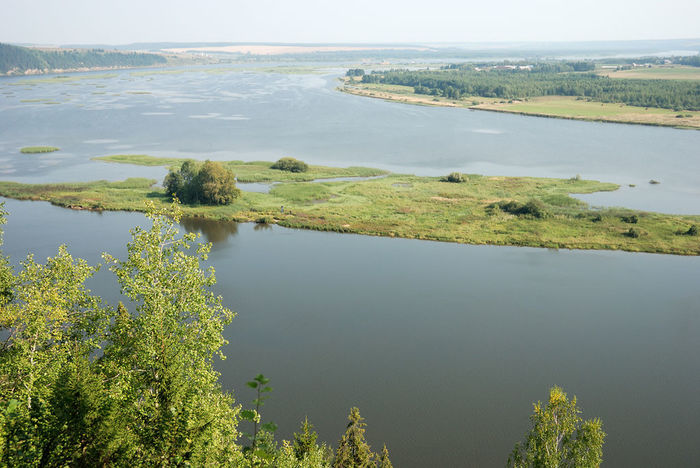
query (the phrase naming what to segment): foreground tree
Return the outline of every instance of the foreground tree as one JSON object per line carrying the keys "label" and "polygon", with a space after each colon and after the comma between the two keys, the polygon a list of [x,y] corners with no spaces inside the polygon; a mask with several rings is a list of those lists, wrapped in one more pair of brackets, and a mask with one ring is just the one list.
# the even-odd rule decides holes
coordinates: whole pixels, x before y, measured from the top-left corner
{"label": "foreground tree", "polygon": [[356,407],[351,408],[345,433],[340,440],[333,466],[335,468],[366,468],[374,466],[372,453],[369,446],[364,439],[365,426],[364,419],[360,415],[359,409]]}
{"label": "foreground tree", "polygon": [[540,401],[534,405],[534,413],[531,417],[532,426],[524,443],[517,443],[508,460],[508,467],[562,468],[566,467],[577,468],[592,468],[600,466],[602,459],[602,450],[605,434],[602,430],[602,421],[597,418],[585,421],[578,415],[582,412],[576,407],[576,396],[570,400],[560,387],[555,386],[550,390],[549,401],[545,407]]}
{"label": "foreground tree", "polygon": [[206,259],[210,244],[199,244],[195,256],[187,253],[195,239],[194,233],[180,238],[174,224],[180,220],[181,212],[177,203],[169,208],[157,211],[151,204],[147,215],[153,222],[151,229],[133,228],[126,259],[122,261],[105,255],[119,281],[123,293],[136,305],[134,314],[121,313],[112,330],[112,343],[105,349],[104,370],[113,383],[124,433],[120,450],[125,462],[149,466],[189,464],[196,465],[231,465],[240,462],[240,452],[236,446],[238,413],[231,396],[221,391],[218,381],[219,374],[212,368],[215,354],[223,358],[220,349],[226,342],[222,335],[223,327],[233,318],[233,313],[222,305],[222,299],[210,292],[215,280],[213,267],[204,272],[199,265],[200,260]]}

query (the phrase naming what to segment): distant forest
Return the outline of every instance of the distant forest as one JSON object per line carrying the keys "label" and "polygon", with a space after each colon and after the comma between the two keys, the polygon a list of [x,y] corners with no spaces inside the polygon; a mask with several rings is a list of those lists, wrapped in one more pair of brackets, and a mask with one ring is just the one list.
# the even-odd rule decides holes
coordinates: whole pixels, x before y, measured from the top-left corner
{"label": "distant forest", "polygon": [[378,83],[411,86],[416,94],[426,94],[458,99],[469,96],[477,96],[510,100],[555,95],[576,96],[602,102],[624,103],[628,105],[686,110],[700,110],[700,82],[689,80],[654,80],[610,78],[593,73],[594,64],[587,62],[555,62],[530,65],[489,64],[487,69],[481,69],[476,65],[468,64],[450,65],[434,70],[395,70],[365,74],[361,80],[365,83]]}
{"label": "distant forest", "polygon": [[130,67],[149,66],[167,63],[166,58],[160,55],[147,53],[107,51],[103,49],[80,49],[44,50],[21,47],[0,43],[0,74],[23,74],[29,70],[39,70],[43,72],[54,70],[107,67]]}

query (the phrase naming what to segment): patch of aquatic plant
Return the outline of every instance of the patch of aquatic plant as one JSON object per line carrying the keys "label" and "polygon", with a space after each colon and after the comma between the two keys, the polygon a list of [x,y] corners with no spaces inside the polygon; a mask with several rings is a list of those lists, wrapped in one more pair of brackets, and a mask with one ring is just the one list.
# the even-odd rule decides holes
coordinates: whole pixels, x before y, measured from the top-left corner
{"label": "patch of aquatic plant", "polygon": [[20,149],[20,153],[29,154],[46,153],[58,151],[61,149],[53,146],[31,146],[29,147],[24,147]]}

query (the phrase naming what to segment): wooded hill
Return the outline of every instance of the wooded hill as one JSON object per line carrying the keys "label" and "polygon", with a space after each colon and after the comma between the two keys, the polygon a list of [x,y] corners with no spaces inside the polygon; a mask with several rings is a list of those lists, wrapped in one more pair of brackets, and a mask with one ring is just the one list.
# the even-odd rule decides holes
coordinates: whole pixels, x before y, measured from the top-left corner
{"label": "wooded hill", "polygon": [[162,55],[147,53],[109,51],[102,49],[64,49],[46,50],[29,48],[0,43],[0,74],[24,74],[28,71],[50,72],[56,70],[63,70],[93,68],[128,67],[136,67],[157,65],[166,63],[167,59]]}

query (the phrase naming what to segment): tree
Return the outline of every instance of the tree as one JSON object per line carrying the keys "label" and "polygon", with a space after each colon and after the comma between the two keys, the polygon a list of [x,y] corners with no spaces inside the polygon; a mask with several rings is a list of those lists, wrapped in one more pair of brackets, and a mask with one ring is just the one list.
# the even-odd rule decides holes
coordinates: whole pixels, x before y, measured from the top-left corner
{"label": "tree", "polygon": [[101,382],[88,368],[91,360],[99,346],[111,315],[109,309],[103,307],[100,299],[91,295],[83,284],[97,270],[80,259],[75,261],[62,245],[57,256],[48,259],[45,265],[36,263],[31,255],[22,264],[22,268],[13,282],[12,300],[0,308],[0,327],[7,336],[0,349],[0,404],[3,414],[0,418],[1,430],[0,464],[23,466],[73,464],[86,462],[102,439],[92,433],[108,415],[107,411],[100,411],[102,398]]}
{"label": "tree", "polygon": [[293,448],[295,455],[298,460],[302,460],[317,446],[316,442],[318,437],[316,432],[313,430],[314,426],[308,422],[308,418],[305,419],[301,427],[301,433],[293,433]]}
{"label": "tree", "polygon": [[175,197],[185,203],[200,203],[216,205],[231,204],[240,194],[240,190],[235,187],[235,176],[232,171],[226,168],[220,163],[207,160],[200,166],[192,160],[186,160],[178,170],[171,169],[164,179],[163,185],[168,196]]}
{"label": "tree", "polygon": [[389,458],[389,454],[385,444],[384,446],[381,453],[379,461],[377,464],[377,468],[393,468],[393,466]]}
{"label": "tree", "polygon": [[576,407],[576,396],[569,401],[566,394],[560,387],[555,386],[550,390],[549,401],[545,407],[539,400],[534,406],[534,413],[531,417],[532,426],[524,443],[516,445],[508,460],[508,467],[557,468],[561,467],[592,468],[600,466],[602,459],[602,450],[605,434],[602,430],[602,422],[599,418],[583,421],[579,415],[581,411]]}
{"label": "tree", "polygon": [[120,260],[105,254],[104,258],[118,278],[122,291],[135,305],[135,312],[129,316],[122,310],[110,331],[113,341],[105,350],[104,369],[113,384],[124,432],[120,449],[123,464],[153,465],[191,464],[195,465],[232,464],[240,460],[240,453],[236,444],[238,411],[230,395],[222,392],[218,383],[219,374],[212,368],[215,354],[223,358],[220,349],[226,342],[222,335],[223,327],[233,318],[233,313],[222,305],[221,297],[214,295],[210,289],[215,282],[214,270],[203,271],[199,266],[200,260],[206,259],[211,244],[198,244],[195,256],[187,253],[196,237],[192,233],[180,238],[174,226],[182,216],[179,206],[174,203],[169,209],[156,210],[151,203],[147,215],[154,223],[148,231],[138,227],[131,231],[132,241],[128,244],[127,259]]}
{"label": "tree", "polygon": [[352,407],[348,418],[349,422],[347,425],[345,433],[340,440],[333,466],[335,468],[367,468],[373,466],[373,455],[369,447],[364,438],[365,426],[364,419],[360,415],[358,407]]}
{"label": "tree", "polygon": [[199,199],[201,203],[216,205],[223,205],[232,203],[240,194],[240,190],[235,187],[235,177],[233,172],[227,169],[220,163],[207,160],[200,169],[197,178],[197,182],[196,186],[199,190]]}

